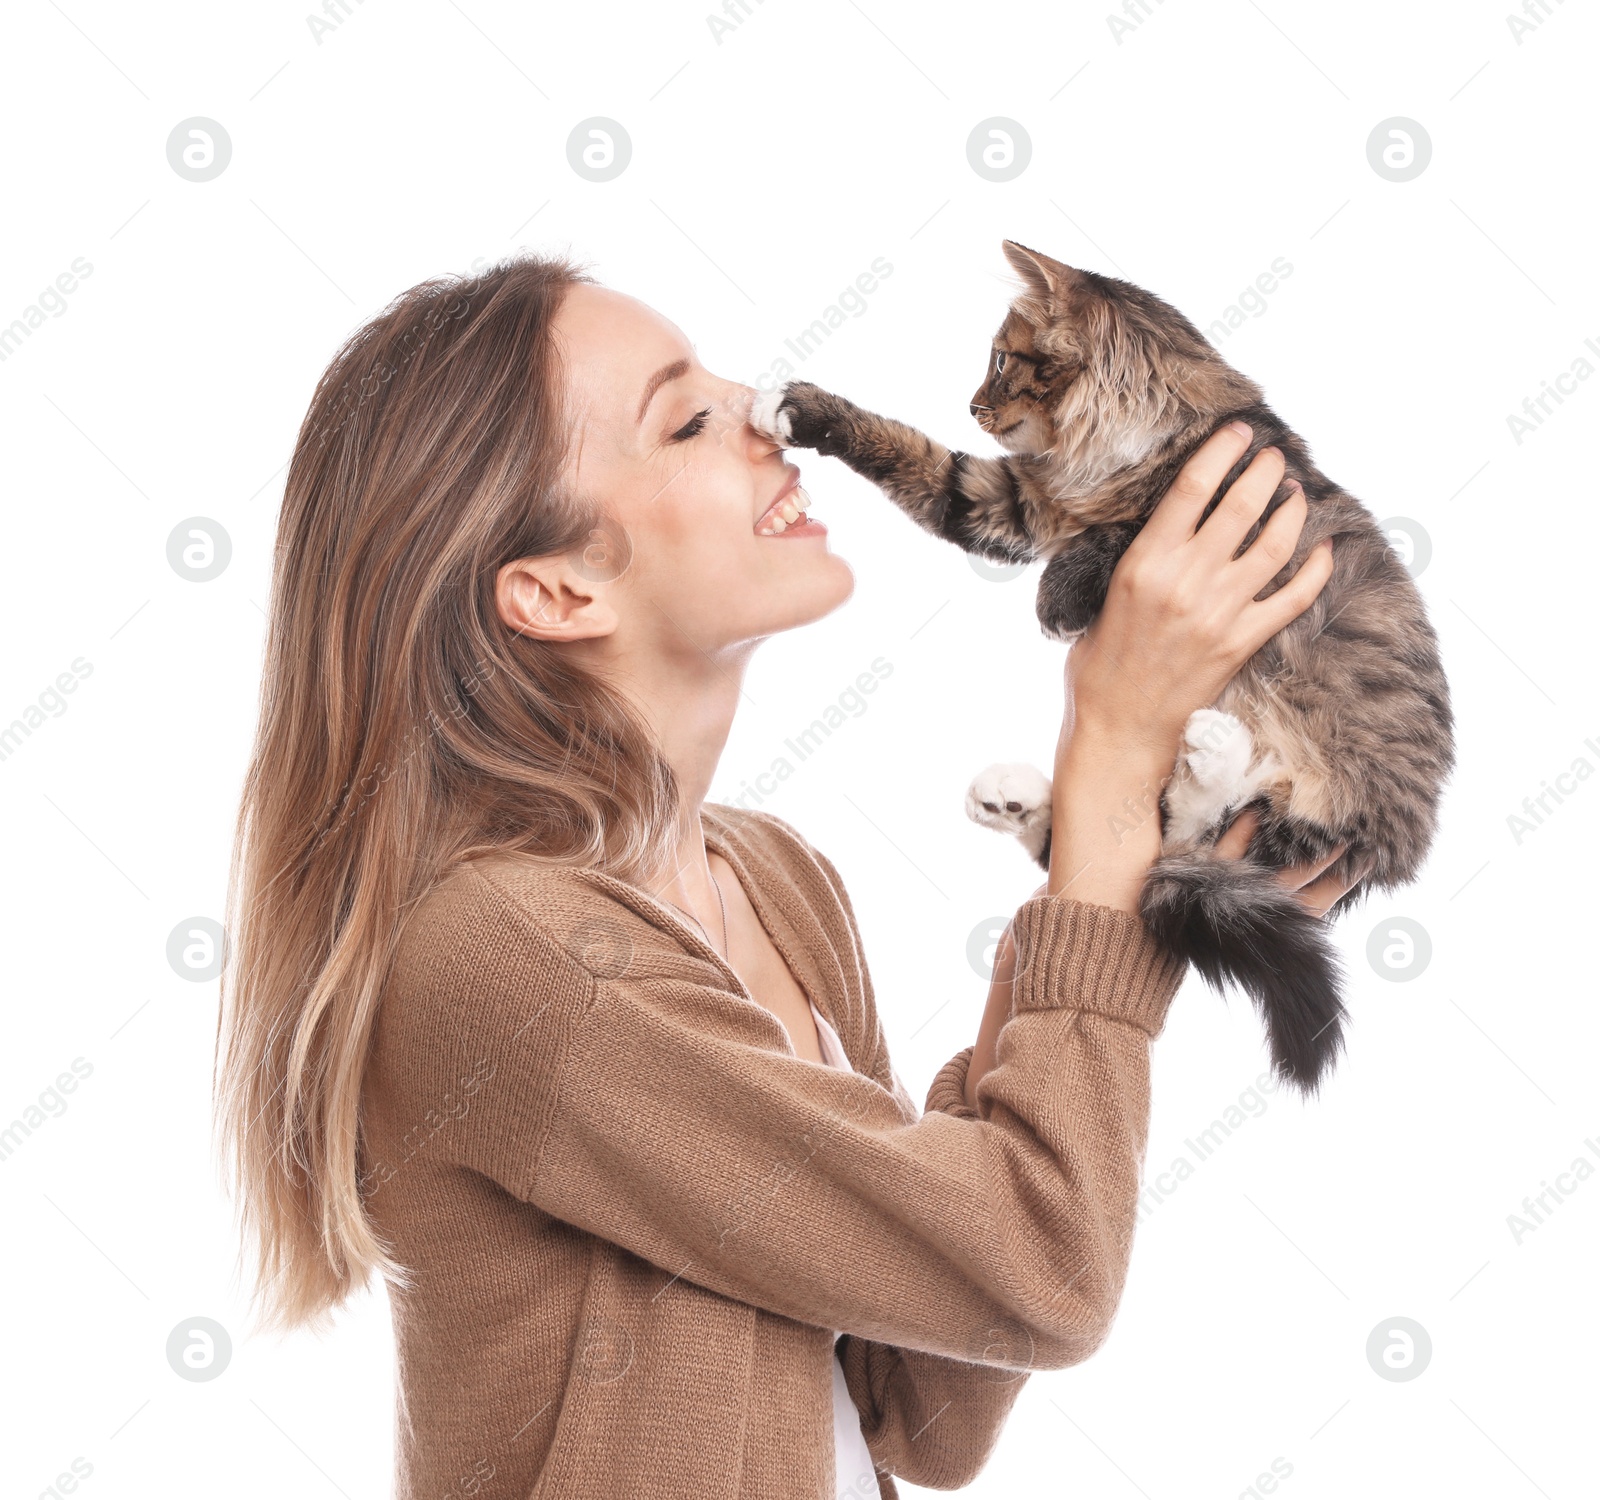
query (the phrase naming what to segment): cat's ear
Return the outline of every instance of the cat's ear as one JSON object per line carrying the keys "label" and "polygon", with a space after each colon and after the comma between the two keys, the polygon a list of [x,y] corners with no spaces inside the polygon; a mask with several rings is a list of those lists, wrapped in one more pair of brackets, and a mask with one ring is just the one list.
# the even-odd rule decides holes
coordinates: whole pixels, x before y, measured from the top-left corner
{"label": "cat's ear", "polygon": [[1081,273],[1048,256],[1010,240],[1003,240],[1002,245],[1003,253],[1024,283],[1024,297],[1037,303],[1047,310],[1060,307],[1073,287],[1081,278]]}

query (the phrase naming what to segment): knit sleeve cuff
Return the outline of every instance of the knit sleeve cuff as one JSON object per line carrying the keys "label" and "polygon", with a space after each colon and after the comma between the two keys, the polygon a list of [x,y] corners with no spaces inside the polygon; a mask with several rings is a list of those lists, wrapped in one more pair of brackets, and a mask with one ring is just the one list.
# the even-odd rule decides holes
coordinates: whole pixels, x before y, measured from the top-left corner
{"label": "knit sleeve cuff", "polygon": [[947,1062],[935,1075],[926,1097],[924,1113],[936,1110],[965,1119],[980,1119],[980,1115],[967,1104],[965,1090],[969,1064],[975,1049],[975,1045],[969,1045]]}
{"label": "knit sleeve cuff", "polygon": [[1159,1034],[1187,966],[1158,945],[1138,915],[1104,906],[1045,894],[1022,903],[1012,923],[1012,940],[1017,954],[1012,996],[1012,1014],[1051,1008],[1081,1009],[1130,1022],[1153,1037]]}

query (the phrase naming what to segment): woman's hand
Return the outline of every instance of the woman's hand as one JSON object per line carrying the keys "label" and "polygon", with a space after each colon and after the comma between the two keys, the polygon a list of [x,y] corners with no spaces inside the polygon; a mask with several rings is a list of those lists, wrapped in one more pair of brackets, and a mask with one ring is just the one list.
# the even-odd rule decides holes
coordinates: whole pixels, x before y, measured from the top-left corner
{"label": "woman's hand", "polygon": [[1247,550],[1234,556],[1282,480],[1285,462],[1276,448],[1263,449],[1236,479],[1203,525],[1196,525],[1226,473],[1248,448],[1251,432],[1241,423],[1218,430],[1193,455],[1118,563],[1102,611],[1069,653],[1065,670],[1065,708],[1055,767],[1049,892],[1136,913],[1142,877],[1160,852],[1159,799],[1176,759],[1181,733],[1190,713],[1211,703],[1248,658],[1311,603],[1332,574],[1332,541],[1320,543],[1285,584],[1264,601],[1254,597],[1292,559],[1306,515],[1306,500],[1298,489],[1273,512]]}
{"label": "woman's hand", "polygon": [[1183,727],[1192,712],[1210,705],[1246,660],[1312,602],[1332,572],[1332,540],[1318,544],[1288,583],[1264,601],[1253,597],[1292,559],[1308,507],[1298,485],[1267,521],[1246,552],[1233,556],[1282,481],[1285,463],[1277,448],[1264,448],[1241,473],[1203,525],[1196,525],[1223,478],[1249,446],[1250,429],[1237,422],[1219,430],[1193,454],[1115,567],[1103,610],[1068,654],[1063,741],[1084,733],[1106,745],[1174,760]]}
{"label": "woman's hand", "polygon": [[[1347,880],[1323,874],[1349,847],[1341,844],[1322,860],[1282,868],[1274,872],[1275,878],[1287,888],[1315,915],[1324,916],[1336,902],[1370,872],[1370,862]],[[1213,857],[1238,858],[1243,856],[1259,823],[1259,812],[1253,807],[1248,807],[1233,820],[1214,846]]]}

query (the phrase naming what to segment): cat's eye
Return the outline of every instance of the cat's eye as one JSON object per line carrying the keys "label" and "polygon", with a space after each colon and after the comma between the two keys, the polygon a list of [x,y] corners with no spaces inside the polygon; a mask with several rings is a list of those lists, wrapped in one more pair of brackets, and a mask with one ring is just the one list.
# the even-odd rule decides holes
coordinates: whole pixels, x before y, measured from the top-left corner
{"label": "cat's eye", "polygon": [[995,373],[1003,373],[1006,361],[1006,351],[1002,350],[997,350],[995,357]]}

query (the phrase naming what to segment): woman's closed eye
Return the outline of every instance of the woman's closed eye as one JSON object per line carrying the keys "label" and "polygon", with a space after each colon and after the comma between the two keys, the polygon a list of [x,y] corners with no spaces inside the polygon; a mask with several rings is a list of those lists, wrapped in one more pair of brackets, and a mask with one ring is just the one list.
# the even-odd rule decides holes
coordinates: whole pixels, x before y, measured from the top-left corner
{"label": "woman's closed eye", "polygon": [[712,413],[713,409],[708,407],[695,414],[684,426],[670,436],[669,441],[674,442],[686,441],[696,436],[704,429],[706,422]]}

